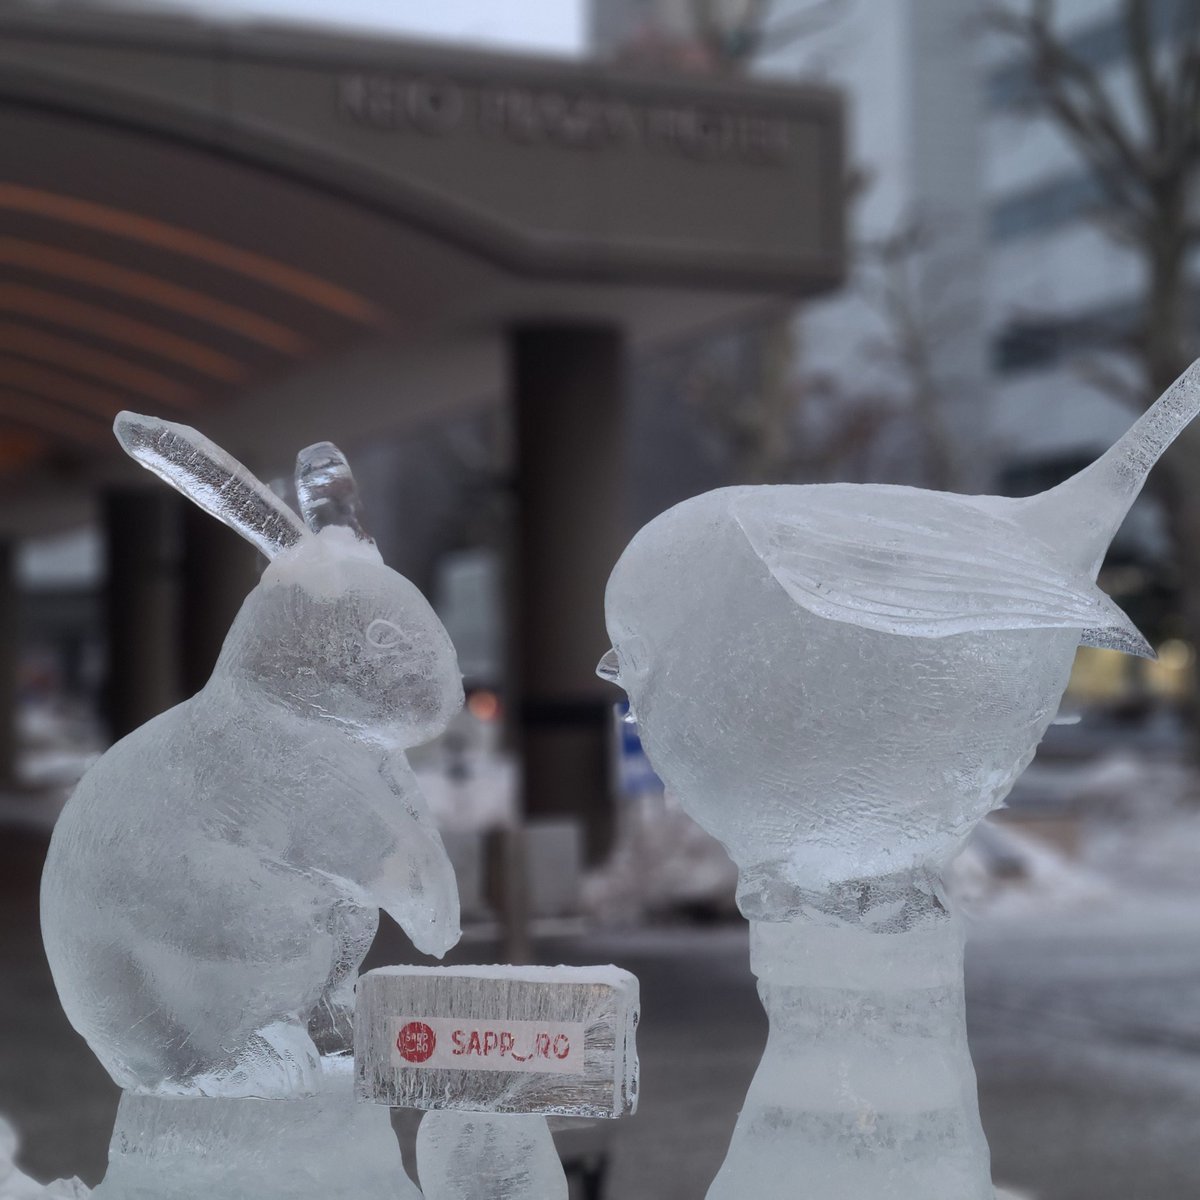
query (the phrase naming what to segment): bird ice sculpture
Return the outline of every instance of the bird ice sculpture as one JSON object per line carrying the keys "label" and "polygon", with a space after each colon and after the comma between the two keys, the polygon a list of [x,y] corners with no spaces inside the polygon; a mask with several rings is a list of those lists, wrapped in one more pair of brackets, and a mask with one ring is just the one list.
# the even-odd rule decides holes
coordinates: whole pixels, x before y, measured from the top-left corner
{"label": "bird ice sculpture", "polygon": [[1055,715],[1079,643],[1153,653],[1127,618],[1094,584],[1105,551],[1154,462],[1200,408],[1200,364],[1194,364],[1107,454],[1061,486],[1029,499],[953,495],[902,487],[833,485],[728,488],[687,500],[637,533],[610,575],[605,613],[612,644],[598,671],[626,689],[653,767],[695,819],[724,843],[739,869],[739,905],[752,924],[752,962],[771,1022],[768,1044],[709,1200],[788,1200],[800,1194],[845,1200],[993,1200],[964,1025],[961,933],[941,890],[940,874],[979,819],[1003,800]]}
{"label": "bird ice sculpture", "polygon": [[127,453],[257,546],[271,561],[231,628],[210,681],[196,696],[154,719],[112,747],[84,776],[55,827],[42,883],[42,925],[47,954],[65,1012],[117,1083],[131,1092],[170,1095],[289,1097],[318,1091],[321,1054],[349,1050],[354,980],[383,908],[401,924],[419,949],[439,956],[458,940],[458,897],[453,871],[403,751],[438,734],[462,705],[461,681],[451,640],[414,585],[387,567],[362,530],[352,476],[340,452],[326,442],[300,453],[296,487],[307,526],[243,467],[193,429],[123,412],[114,429]]}

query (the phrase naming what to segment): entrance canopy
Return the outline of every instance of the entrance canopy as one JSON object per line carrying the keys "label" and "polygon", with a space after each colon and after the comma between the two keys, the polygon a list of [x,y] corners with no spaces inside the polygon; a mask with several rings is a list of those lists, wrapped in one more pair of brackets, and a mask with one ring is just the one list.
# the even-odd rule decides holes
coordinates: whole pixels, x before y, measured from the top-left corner
{"label": "entrance canopy", "polygon": [[306,440],[361,437],[499,396],[504,375],[504,332],[519,324],[550,320],[616,324],[635,342],[673,336],[744,316],[775,297],[804,295],[834,285],[842,272],[841,114],[834,94],[815,88],[653,77],[588,66],[290,29],[206,26],[183,19],[8,12],[0,20],[0,491],[27,499],[3,505],[2,524],[12,534],[57,521],[99,483],[125,470],[109,431],[113,414],[125,406],[197,424],[263,471],[283,464]]}

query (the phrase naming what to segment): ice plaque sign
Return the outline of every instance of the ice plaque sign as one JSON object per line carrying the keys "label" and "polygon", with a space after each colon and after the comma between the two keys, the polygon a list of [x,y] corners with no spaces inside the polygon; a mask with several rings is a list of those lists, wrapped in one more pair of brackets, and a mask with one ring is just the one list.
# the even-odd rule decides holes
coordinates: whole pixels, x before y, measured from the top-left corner
{"label": "ice plaque sign", "polygon": [[444,968],[392,967],[373,970],[358,980],[355,1028],[356,1087],[359,1099],[399,1107],[502,1113],[531,1113],[614,1118],[634,1112],[637,1099],[636,1027],[638,1016],[638,980],[616,967],[491,967]]}

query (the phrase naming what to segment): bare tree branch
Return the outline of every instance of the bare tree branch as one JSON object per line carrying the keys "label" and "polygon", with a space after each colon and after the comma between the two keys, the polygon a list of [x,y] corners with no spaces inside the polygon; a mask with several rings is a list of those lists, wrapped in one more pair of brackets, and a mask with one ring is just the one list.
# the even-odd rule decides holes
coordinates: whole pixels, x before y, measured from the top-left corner
{"label": "bare tree branch", "polygon": [[748,0],[741,17],[731,21],[722,15],[720,0],[690,0],[690,20],[696,37],[705,46],[710,62],[723,70],[740,70],[762,54],[787,47],[804,38],[831,26],[844,12],[845,0],[818,0],[801,11],[790,14],[787,18],[772,21],[773,0]]}
{"label": "bare tree branch", "polygon": [[988,26],[1017,40],[1028,56],[1028,64],[1039,102],[1051,114],[1093,171],[1098,183],[1114,204],[1145,220],[1150,214],[1144,201],[1146,164],[1134,133],[1121,118],[1097,71],[1069,50],[1054,28],[1055,9],[1053,0],[1033,0],[1025,14],[1001,7],[990,11]]}
{"label": "bare tree branch", "polygon": [[[1097,358],[1082,363],[1082,371],[1096,387],[1143,405],[1168,387],[1200,350],[1193,277],[1189,270],[1189,250],[1200,244],[1200,219],[1194,211],[1200,192],[1200,4],[1190,2],[1164,7],[1147,0],[1123,0],[1113,18],[1126,50],[1126,64],[1134,80],[1133,104],[1121,109],[1107,89],[1108,67],[1082,62],[1055,24],[1053,0],[1029,0],[1022,13],[1007,9],[990,23],[1014,37],[1029,64],[1037,102],[1086,163],[1108,202],[1100,227],[1122,240],[1139,258],[1145,282],[1139,316],[1131,331],[1093,331],[1107,336],[1106,356],[1125,351],[1134,373],[1120,371],[1111,359]],[[1193,643],[1200,646],[1200,431],[1187,431],[1165,457],[1156,484],[1164,497],[1178,570],[1181,627]],[[1200,745],[1200,706],[1195,706],[1197,741]]]}
{"label": "bare tree branch", "polygon": [[1125,0],[1125,25],[1129,33],[1129,52],[1143,107],[1148,117],[1148,126],[1156,143],[1161,147],[1167,140],[1169,117],[1169,101],[1163,84],[1157,74],[1153,33],[1151,26],[1151,7],[1147,0]]}

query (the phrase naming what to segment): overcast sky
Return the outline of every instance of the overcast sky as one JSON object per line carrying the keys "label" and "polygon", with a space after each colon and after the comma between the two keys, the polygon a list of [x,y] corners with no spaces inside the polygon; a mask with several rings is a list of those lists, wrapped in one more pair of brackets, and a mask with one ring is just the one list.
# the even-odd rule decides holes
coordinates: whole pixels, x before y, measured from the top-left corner
{"label": "overcast sky", "polygon": [[145,7],[186,10],[226,18],[260,18],[285,19],[390,31],[399,34],[513,47],[555,54],[579,54],[584,44],[586,0],[143,0]]}

